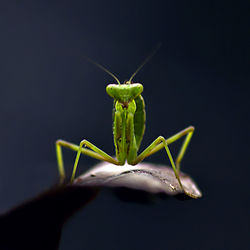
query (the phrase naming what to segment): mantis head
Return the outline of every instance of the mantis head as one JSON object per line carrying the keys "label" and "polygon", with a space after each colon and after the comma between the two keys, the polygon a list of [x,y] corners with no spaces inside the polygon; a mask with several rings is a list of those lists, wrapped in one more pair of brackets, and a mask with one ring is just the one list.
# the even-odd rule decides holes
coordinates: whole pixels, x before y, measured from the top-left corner
{"label": "mantis head", "polygon": [[138,83],[132,83],[132,80],[137,73],[142,67],[146,62],[143,63],[133,74],[128,81],[125,81],[124,84],[121,84],[118,78],[112,73],[107,69],[98,63],[88,58],[87,58],[89,61],[100,68],[111,76],[116,80],[117,84],[109,84],[106,88],[106,90],[107,94],[119,102],[124,103],[128,103],[135,99],[136,97],[142,93],[143,89],[143,88],[142,84]]}
{"label": "mantis head", "polygon": [[143,88],[142,84],[138,83],[128,83],[130,84],[124,83],[126,84],[110,84],[106,87],[106,91],[108,95],[109,95],[116,100],[122,103],[127,103],[133,100],[139,95],[142,93],[143,89]]}
{"label": "mantis head", "polygon": [[156,48],[143,62],[132,75],[129,80],[124,83],[125,84],[121,84],[118,78],[112,73],[104,67],[98,63],[88,58],[85,58],[89,61],[107,73],[115,79],[118,84],[109,84],[106,88],[106,93],[119,102],[123,103],[127,103],[133,101],[136,97],[142,93],[143,89],[143,88],[142,84],[138,83],[132,83],[132,80],[135,76],[156,52],[159,48],[161,44],[159,44]]}

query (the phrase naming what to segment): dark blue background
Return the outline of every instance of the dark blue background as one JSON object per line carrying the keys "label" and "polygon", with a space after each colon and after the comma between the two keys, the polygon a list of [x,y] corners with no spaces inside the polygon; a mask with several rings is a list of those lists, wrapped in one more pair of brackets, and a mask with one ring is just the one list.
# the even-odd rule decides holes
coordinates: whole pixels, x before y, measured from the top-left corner
{"label": "dark blue background", "polygon": [[[60,138],[77,143],[86,138],[110,154],[114,154],[111,120],[112,100],[105,92],[106,84],[113,82],[112,78],[84,60],[85,55],[105,66],[118,76],[121,81],[128,78],[159,41],[163,44],[160,50],[134,79],[143,84],[147,115],[147,129],[142,145],[143,149],[160,134],[167,137],[190,125],[195,125],[196,131],[182,165],[182,169],[194,178],[205,195],[199,200],[181,201],[170,199],[147,206],[119,201],[106,192],[71,220],[66,226],[62,236],[61,249],[236,249],[248,249],[249,223],[249,141],[250,137],[249,128],[249,21],[246,1],[150,1],[8,1],[0,2],[0,209],[1,213],[35,195],[57,182],[58,178],[54,145],[55,140]],[[72,167],[75,153],[65,151],[65,159],[68,175]],[[97,161],[82,157],[78,174]],[[165,152],[150,157],[150,161],[168,164]],[[174,155],[180,144],[171,146]]]}

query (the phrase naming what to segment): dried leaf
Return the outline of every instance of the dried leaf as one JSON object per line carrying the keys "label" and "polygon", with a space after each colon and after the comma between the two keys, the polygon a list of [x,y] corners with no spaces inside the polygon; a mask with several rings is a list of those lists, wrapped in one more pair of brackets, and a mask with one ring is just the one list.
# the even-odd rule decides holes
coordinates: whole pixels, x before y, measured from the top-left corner
{"label": "dried leaf", "polygon": [[173,171],[171,167],[166,166],[158,165],[147,163],[141,163],[134,166],[126,164],[122,166],[119,166],[104,162],[97,165],[84,174],[76,178],[73,185],[89,186],[108,187],[122,187],[144,191],[151,193],[164,193],[168,195],[175,195],[184,193],[192,198],[200,198],[202,194],[192,178],[180,171],[180,179],[183,186],[183,190],[180,186],[175,176]]}

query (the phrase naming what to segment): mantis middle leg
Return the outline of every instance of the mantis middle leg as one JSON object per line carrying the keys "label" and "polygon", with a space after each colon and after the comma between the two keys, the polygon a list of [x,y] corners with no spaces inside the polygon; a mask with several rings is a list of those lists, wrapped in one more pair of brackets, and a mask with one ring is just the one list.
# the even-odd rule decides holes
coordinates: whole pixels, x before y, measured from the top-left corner
{"label": "mantis middle leg", "polygon": [[[76,171],[80,156],[80,154],[84,154],[96,159],[108,162],[114,164],[119,165],[119,162],[97,147],[88,141],[86,140],[82,140],[79,146],[63,140],[57,140],[56,143],[56,151],[57,157],[58,167],[60,178],[60,183],[63,183],[65,179],[65,173],[63,159],[62,151],[62,147],[64,147],[70,149],[74,151],[77,151],[77,155],[75,161],[71,178],[71,182],[74,180]],[[91,149],[91,150],[82,147],[85,146]]]}

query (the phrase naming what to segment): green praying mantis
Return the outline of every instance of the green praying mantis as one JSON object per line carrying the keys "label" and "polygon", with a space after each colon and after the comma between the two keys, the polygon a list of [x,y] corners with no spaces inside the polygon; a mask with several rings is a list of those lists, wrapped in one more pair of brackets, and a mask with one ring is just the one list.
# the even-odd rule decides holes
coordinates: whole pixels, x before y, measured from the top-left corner
{"label": "green praying mantis", "polygon": [[[114,99],[113,116],[113,135],[116,157],[112,157],[84,138],[78,145],[62,140],[56,140],[56,150],[59,174],[60,176],[60,183],[65,182],[65,174],[62,151],[62,147],[64,147],[77,152],[73,168],[71,179],[71,183],[74,181],[78,164],[79,163],[80,155],[83,154],[96,159],[117,165],[124,165],[126,162],[131,165],[136,165],[151,155],[163,149],[165,149],[167,155],[170,161],[173,171],[180,186],[184,191],[180,178],[180,164],[186,151],[194,131],[194,127],[190,126],[183,130],[166,139],[162,136],[160,136],[153,141],[144,151],[139,154],[138,153],[145,130],[145,104],[142,96],[143,86],[141,83],[133,83],[132,81],[134,77],[138,72],[146,63],[152,55],[143,62],[130,78],[130,79],[122,84],[116,76],[101,65],[89,59],[88,60],[93,63],[113,77],[116,80],[117,84],[108,84],[106,88],[106,93]],[[185,136],[185,139],[177,156],[175,161],[174,161],[169,148],[170,144],[178,140]]]}

